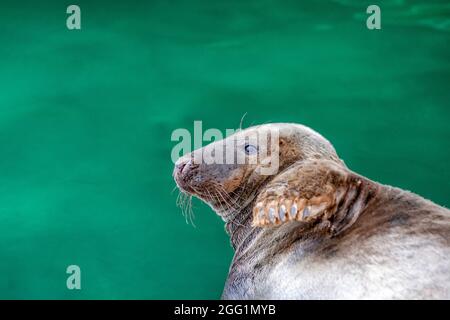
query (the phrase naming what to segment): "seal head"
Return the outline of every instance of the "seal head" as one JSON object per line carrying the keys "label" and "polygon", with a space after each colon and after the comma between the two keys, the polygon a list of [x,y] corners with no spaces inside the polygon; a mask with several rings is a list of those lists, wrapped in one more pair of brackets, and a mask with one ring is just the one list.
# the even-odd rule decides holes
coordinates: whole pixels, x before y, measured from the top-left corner
{"label": "seal head", "polygon": [[[291,192],[292,183],[297,180],[294,172],[287,176],[287,170],[291,167],[314,161],[328,161],[337,167],[345,167],[344,163],[340,160],[330,142],[313,130],[302,125],[285,123],[276,123],[256,126],[242,130],[223,140],[215,142],[182,157],[175,163],[174,177],[178,186],[182,191],[195,196],[208,203],[226,222],[243,213],[245,208],[250,208],[253,212],[253,225],[262,227],[294,220],[313,215],[323,205],[324,201],[337,201],[331,195],[312,192],[310,202],[301,200],[297,191]],[[258,196],[257,206],[253,205]],[[318,186],[316,182],[311,186]],[[324,192],[332,190],[319,190]],[[297,214],[301,211],[302,215]]]}

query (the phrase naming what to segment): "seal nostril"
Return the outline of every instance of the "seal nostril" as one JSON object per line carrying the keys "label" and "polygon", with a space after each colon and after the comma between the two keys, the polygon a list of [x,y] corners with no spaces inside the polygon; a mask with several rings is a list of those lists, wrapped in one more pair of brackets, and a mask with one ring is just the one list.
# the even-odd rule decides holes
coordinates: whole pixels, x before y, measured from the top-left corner
{"label": "seal nostril", "polygon": [[186,162],[182,162],[184,163],[176,164],[176,167],[179,173],[183,173],[182,172],[187,163]]}
{"label": "seal nostril", "polygon": [[179,174],[183,174],[187,172],[189,168],[190,170],[192,166],[192,161],[190,160],[187,161],[183,161],[175,165],[177,170]]}
{"label": "seal nostril", "polygon": [[177,164],[176,165],[177,169],[178,169],[182,170],[186,164],[185,162]]}

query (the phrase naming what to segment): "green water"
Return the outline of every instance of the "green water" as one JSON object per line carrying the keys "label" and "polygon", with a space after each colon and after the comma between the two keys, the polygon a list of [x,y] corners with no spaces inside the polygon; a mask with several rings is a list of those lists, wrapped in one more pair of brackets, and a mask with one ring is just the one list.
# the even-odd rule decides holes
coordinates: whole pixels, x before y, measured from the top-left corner
{"label": "green water", "polygon": [[[382,30],[369,31],[365,26],[366,8],[372,1],[285,1],[265,0],[243,1],[74,1],[82,10],[82,31],[68,31],[65,25],[66,8],[72,1],[17,1],[0,2],[0,298],[99,298],[103,299],[124,298],[219,298],[232,256],[232,251],[221,220],[204,204],[194,200],[196,228],[187,225],[175,203],[177,192],[173,192],[171,149],[176,144],[169,139],[175,128],[193,129],[193,120],[202,120],[204,128],[236,128],[245,112],[244,126],[274,121],[303,123],[315,129],[332,141],[340,155],[352,169],[377,181],[411,190],[442,205],[449,206],[450,118],[450,6],[448,1],[377,1],[382,13]],[[82,271],[82,290],[66,289],[66,266],[78,264]]]}

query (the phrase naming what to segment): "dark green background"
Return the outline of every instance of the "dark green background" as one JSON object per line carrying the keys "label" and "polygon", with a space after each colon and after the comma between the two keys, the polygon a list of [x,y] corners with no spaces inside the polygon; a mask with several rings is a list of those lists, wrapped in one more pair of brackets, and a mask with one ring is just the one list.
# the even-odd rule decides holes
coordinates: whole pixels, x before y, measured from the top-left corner
{"label": "dark green background", "polygon": [[[0,15],[0,298],[219,298],[232,256],[232,251],[221,220],[204,204],[194,200],[197,227],[188,226],[176,205],[170,153],[175,143],[169,139],[175,128],[193,129],[193,120],[202,120],[204,128],[236,128],[247,111],[244,126],[274,121],[303,123],[315,129],[331,140],[340,155],[352,169],[377,181],[411,190],[442,205],[449,205],[450,76],[450,7],[447,1],[375,1],[382,9],[382,31],[369,31],[365,25],[367,1],[277,1],[273,0],[231,1],[23,1],[1,1]],[[82,12],[82,31],[68,31],[65,25],[66,7],[73,3],[80,5]],[[66,290],[66,266],[78,264],[82,271],[82,291]]]}

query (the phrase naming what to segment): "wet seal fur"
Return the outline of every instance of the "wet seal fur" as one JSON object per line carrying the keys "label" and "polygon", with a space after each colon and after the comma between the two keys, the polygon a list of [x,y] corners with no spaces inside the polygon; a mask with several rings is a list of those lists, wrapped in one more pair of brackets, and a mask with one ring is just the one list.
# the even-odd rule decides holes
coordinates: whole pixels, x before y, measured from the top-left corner
{"label": "wet seal fur", "polygon": [[263,176],[256,173],[261,163],[229,164],[196,164],[192,162],[194,156],[225,141],[213,143],[179,159],[174,170],[174,177],[180,189],[205,201],[223,218],[235,252],[223,293],[222,299],[450,299],[450,211],[410,192],[374,182],[349,170],[328,141],[313,130],[298,124],[276,123],[247,128],[226,139],[237,139],[233,152],[243,152],[245,143],[253,133],[273,129],[279,130],[279,172],[273,176]]}

